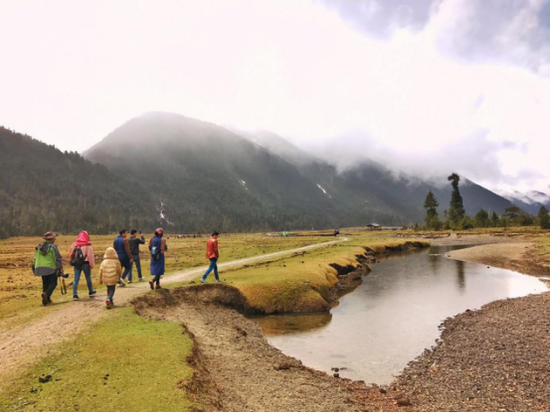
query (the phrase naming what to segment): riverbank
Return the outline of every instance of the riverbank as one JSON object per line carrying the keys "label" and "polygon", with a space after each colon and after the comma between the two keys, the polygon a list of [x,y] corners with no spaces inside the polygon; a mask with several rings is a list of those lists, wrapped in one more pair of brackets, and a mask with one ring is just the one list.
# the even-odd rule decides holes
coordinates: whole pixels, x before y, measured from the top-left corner
{"label": "riverbank", "polygon": [[[444,322],[442,336],[435,348],[427,351],[407,367],[391,388],[390,392],[403,391],[420,410],[489,411],[535,411],[550,410],[550,371],[548,367],[548,355],[550,351],[550,292],[521,298],[493,302],[475,311],[468,311]],[[529,239],[519,242],[483,245],[448,253],[450,258],[513,270],[538,276],[547,275],[547,269],[544,264],[547,255],[539,252],[546,243]]]}
{"label": "riverbank", "polygon": [[192,384],[187,387],[189,397],[200,405],[206,411],[242,412],[273,411],[301,412],[334,411],[394,411],[398,409],[394,399],[383,394],[376,388],[368,387],[363,383],[336,378],[303,366],[298,360],[288,357],[270,345],[255,322],[244,317],[233,310],[208,303],[194,295],[187,293],[186,288],[179,288],[172,291],[164,291],[139,297],[134,302],[137,313],[150,319],[182,323],[196,344],[190,362],[195,371]]}
{"label": "riverbank", "polygon": [[[66,359],[76,360],[71,367],[80,366],[83,372],[94,369],[93,353],[99,354],[96,342],[90,338],[96,327],[107,328],[117,315],[117,311],[106,311],[100,298],[64,304],[41,309],[49,315],[4,329],[0,335],[2,389],[0,399],[5,406],[38,410],[56,402],[69,405],[77,398],[84,399],[78,402],[79,410],[95,410],[95,403],[90,400],[105,392],[97,387],[106,383],[100,379],[78,388],[67,388],[63,383],[72,381],[80,373],[67,367]],[[311,310],[311,306],[302,306],[313,296],[313,302],[323,299],[325,310],[330,308],[331,294],[338,286],[338,277],[354,271],[363,264],[368,252],[365,246],[382,251],[404,248],[410,241],[384,240],[363,236],[350,239],[341,239],[234,261],[220,265],[226,283],[221,285],[192,285],[205,268],[194,269],[167,277],[162,283],[167,286],[187,285],[176,290],[186,291],[186,302],[195,291],[201,291],[196,295],[204,297],[211,291],[220,291],[224,299],[232,296],[229,289],[248,301],[247,306],[267,311],[271,302],[289,302],[299,294],[307,299],[296,299],[302,309]],[[243,410],[238,403],[233,402],[223,409],[217,409],[216,398],[229,389],[206,391],[199,376],[205,364],[194,356],[204,350],[200,343],[206,330],[212,332],[212,345],[221,345],[216,354],[221,366],[234,368],[233,355],[248,358],[242,347],[235,346],[224,339],[218,339],[221,330],[237,325],[241,334],[256,336],[259,345],[253,363],[241,369],[233,369],[225,383],[228,387],[242,375],[253,374],[254,368],[261,368],[266,359],[272,358],[279,362],[269,372],[282,372],[296,369],[297,374],[281,375],[282,392],[270,383],[271,376],[256,375],[255,379],[264,384],[256,397],[245,389],[250,380],[239,389],[252,399],[261,399],[268,403],[272,396],[278,396],[283,402],[291,392],[297,405],[310,405],[297,410],[317,410],[315,398],[326,392],[325,410],[371,410],[371,405],[382,405],[382,410],[392,410],[394,402],[361,384],[345,380],[335,383],[335,379],[323,373],[297,366],[291,360],[269,346],[254,323],[231,310],[212,304],[209,298],[195,300],[197,312],[208,312],[208,316],[198,329],[192,325],[183,330],[181,345],[185,345],[189,336],[193,336],[199,345],[189,352],[191,366],[195,365],[195,379],[170,384],[171,396],[177,396],[177,391],[196,405],[204,405],[203,410]],[[172,382],[172,376],[162,360],[147,356],[149,345],[144,335],[143,350],[135,353],[118,349],[106,368],[104,377],[121,368],[129,370],[135,356],[145,357],[143,368],[153,368],[161,373],[157,379]],[[117,290],[116,304],[124,306],[147,291],[148,285],[141,283]],[[69,374],[69,378],[53,378],[46,383],[48,391],[36,384],[38,377],[59,369]],[[166,313],[162,306],[151,310],[157,315],[149,317],[155,320],[189,321]],[[151,391],[144,376],[144,387],[137,396],[152,401],[163,392]],[[143,334],[122,323],[117,330],[120,336]],[[118,379],[109,382],[119,391],[124,391],[124,380]],[[167,289],[144,294],[153,298],[170,294]],[[301,404],[298,400],[303,392],[309,394]],[[318,288],[318,282],[327,282],[328,288]],[[203,393],[209,394],[208,401],[198,396]],[[184,407],[182,402],[181,409],[194,410],[195,406]],[[214,372],[213,376],[216,380],[220,374]],[[136,410],[121,407],[117,410]],[[278,310],[284,306],[270,306]],[[236,305],[234,299],[227,304]],[[247,410],[259,410],[252,406]],[[204,311],[205,300],[208,308]],[[317,278],[311,279],[313,272]]]}

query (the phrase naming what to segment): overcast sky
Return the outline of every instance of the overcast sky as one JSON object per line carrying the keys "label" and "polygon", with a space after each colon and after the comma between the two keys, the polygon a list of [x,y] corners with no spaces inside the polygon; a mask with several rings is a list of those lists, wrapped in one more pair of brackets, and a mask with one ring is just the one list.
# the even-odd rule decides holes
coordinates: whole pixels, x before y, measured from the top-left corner
{"label": "overcast sky", "polygon": [[84,151],[130,118],[148,111],[170,111],[224,125],[273,131],[304,147],[333,157],[344,167],[366,155],[400,170],[428,176],[456,171],[495,190],[550,190],[549,140],[550,106],[550,0],[336,0],[136,1],[53,1],[0,0],[0,124],[67,150]]}

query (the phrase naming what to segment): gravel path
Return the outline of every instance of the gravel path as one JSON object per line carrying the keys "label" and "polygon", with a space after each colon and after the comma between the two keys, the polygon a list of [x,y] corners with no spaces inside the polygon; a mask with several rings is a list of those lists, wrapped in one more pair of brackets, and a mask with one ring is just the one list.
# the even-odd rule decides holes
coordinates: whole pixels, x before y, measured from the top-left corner
{"label": "gravel path", "polygon": [[[438,411],[550,411],[550,293],[520,298],[493,302],[476,311],[470,311],[445,321],[441,340],[433,350],[427,351],[415,361],[411,362],[392,387],[404,391],[421,410]],[[516,270],[529,267],[529,252],[533,245],[526,243],[488,245],[452,252],[451,256],[458,259]]]}

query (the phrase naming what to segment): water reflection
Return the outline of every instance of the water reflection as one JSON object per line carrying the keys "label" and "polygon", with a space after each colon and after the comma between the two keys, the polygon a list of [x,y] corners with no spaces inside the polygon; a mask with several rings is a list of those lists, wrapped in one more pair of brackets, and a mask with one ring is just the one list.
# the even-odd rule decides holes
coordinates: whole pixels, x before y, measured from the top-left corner
{"label": "water reflection", "polygon": [[278,335],[290,333],[312,331],[321,328],[326,325],[332,320],[332,313],[322,313],[320,314],[285,315],[284,316],[276,315],[252,318],[259,323],[265,335]]}
{"label": "water reflection", "polygon": [[464,262],[460,261],[456,261],[457,274],[457,278],[459,289],[462,293],[464,290],[466,286],[465,267]]}
{"label": "water reflection", "polygon": [[438,326],[445,318],[499,299],[522,296],[547,290],[546,286],[537,279],[509,271],[449,260],[444,255],[450,248],[432,248],[428,251],[398,254],[383,259],[373,266],[373,271],[354,292],[340,299],[340,305],[334,308],[330,314],[299,316],[276,316],[263,319],[260,323],[270,342],[284,352],[302,360],[306,365],[329,372],[332,366],[342,368],[341,376],[383,384],[391,382],[407,363],[432,345],[439,336]]}

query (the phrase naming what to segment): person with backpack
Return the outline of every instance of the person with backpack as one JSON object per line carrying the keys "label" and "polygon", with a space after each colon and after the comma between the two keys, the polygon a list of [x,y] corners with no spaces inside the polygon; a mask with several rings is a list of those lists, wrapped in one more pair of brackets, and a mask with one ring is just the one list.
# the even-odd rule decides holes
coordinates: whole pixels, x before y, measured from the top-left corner
{"label": "person with backpack", "polygon": [[140,282],[144,281],[141,270],[140,257],[140,244],[145,244],[145,239],[141,231],[139,234],[139,237],[136,229],[131,229],[131,236],[128,241],[131,254],[134,263],[133,263],[128,276],[128,283],[132,283],[132,276],[133,268],[134,264],[137,270],[138,275],[138,279]]}
{"label": "person with backpack", "polygon": [[89,294],[89,297],[94,297],[97,291],[93,289],[91,273],[95,263],[95,258],[93,248],[87,231],[81,231],[76,240],[71,246],[70,251],[70,263],[74,268],[74,273],[75,277],[73,283],[73,301],[79,301],[78,290],[78,286],[82,272],[84,272]]}
{"label": "person with backpack", "polygon": [[34,275],[41,277],[43,284],[42,303],[45,306],[52,303],[51,296],[56,288],[58,276],[61,276],[63,270],[62,257],[55,243],[56,242],[57,234],[50,231],[44,234],[43,238],[45,241],[36,246],[33,259],[32,268]]}
{"label": "person with backpack", "polygon": [[113,243],[113,247],[117,254],[122,267],[125,268],[121,278],[118,283],[119,286],[125,286],[124,278],[130,273],[133,261],[127,237],[128,232],[125,228],[119,232],[119,236],[115,239]]}
{"label": "person with backpack", "polygon": [[151,290],[155,289],[161,289],[160,282],[160,277],[164,274],[165,270],[165,253],[167,249],[166,239],[163,238],[163,228],[158,228],[155,232],[154,237],[149,240],[149,244],[148,246],[151,253],[151,259],[150,268],[151,274],[154,278],[149,282]]}
{"label": "person with backpack", "polygon": [[122,274],[122,267],[115,249],[110,247],[107,248],[102,262],[100,267],[99,280],[100,284],[105,284],[107,287],[107,296],[106,305],[107,309],[111,309],[114,304],[113,298],[116,290],[116,286],[120,279]]}
{"label": "person with backpack", "polygon": [[214,231],[211,238],[207,242],[207,246],[206,259],[210,260],[210,265],[203,276],[200,280],[201,283],[205,283],[208,276],[212,271],[214,271],[216,282],[221,282],[221,281],[218,275],[218,269],[217,262],[219,258],[218,241],[219,232]]}

